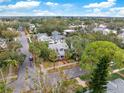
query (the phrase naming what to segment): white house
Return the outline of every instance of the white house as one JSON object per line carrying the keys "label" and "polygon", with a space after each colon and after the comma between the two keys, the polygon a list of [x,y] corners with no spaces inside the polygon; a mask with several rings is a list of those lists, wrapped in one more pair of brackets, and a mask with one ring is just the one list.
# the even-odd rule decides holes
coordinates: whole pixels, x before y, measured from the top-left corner
{"label": "white house", "polygon": [[124,43],[124,32],[123,32],[117,36],[119,37],[117,38],[122,39],[122,43]]}
{"label": "white house", "polygon": [[59,32],[55,31],[51,33],[53,34],[50,36],[49,36],[45,33],[43,33],[37,34],[37,37],[38,41],[47,41],[49,43],[48,46],[50,49],[54,49],[56,52],[58,56],[58,60],[59,58],[60,60],[64,58],[65,54],[65,50],[69,49],[68,48],[68,47],[64,39],[65,36],[61,35]]}
{"label": "white house", "polygon": [[36,26],[34,24],[30,24],[29,27],[29,32],[31,33],[36,31]]}
{"label": "white house", "polygon": [[60,58],[60,60],[64,58],[65,54],[65,52],[68,48],[68,46],[65,41],[59,41],[59,42],[51,44],[49,44],[49,48],[52,49],[54,49],[56,51],[58,58],[59,60]]}
{"label": "white house", "polygon": [[112,33],[117,34],[117,31],[115,30],[108,29],[106,25],[101,24],[101,25],[98,26],[100,27],[95,27],[93,30],[93,31],[98,32],[100,32],[104,34],[105,35],[110,34],[108,33]]}
{"label": "white house", "polygon": [[77,31],[75,30],[69,29],[65,29],[67,30],[64,30],[63,34],[66,35],[70,33],[73,33]]}
{"label": "white house", "polygon": [[7,48],[6,40],[2,38],[0,38],[0,49],[3,48],[1,49]]}

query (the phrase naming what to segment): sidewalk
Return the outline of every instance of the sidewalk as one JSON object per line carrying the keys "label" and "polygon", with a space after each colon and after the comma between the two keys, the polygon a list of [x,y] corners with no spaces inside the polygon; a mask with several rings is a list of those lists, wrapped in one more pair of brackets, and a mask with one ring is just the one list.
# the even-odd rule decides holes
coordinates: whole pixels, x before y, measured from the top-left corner
{"label": "sidewalk", "polygon": [[79,62],[74,62],[76,63],[69,63],[58,66],[47,68],[46,69],[47,71],[50,70],[59,68],[68,66],[77,64]]}

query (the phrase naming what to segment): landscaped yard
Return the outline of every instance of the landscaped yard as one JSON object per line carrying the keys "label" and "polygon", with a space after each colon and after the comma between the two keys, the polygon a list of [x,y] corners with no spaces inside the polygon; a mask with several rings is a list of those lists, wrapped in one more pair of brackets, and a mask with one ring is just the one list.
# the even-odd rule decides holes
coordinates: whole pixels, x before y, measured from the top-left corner
{"label": "landscaped yard", "polygon": [[118,78],[124,79],[124,77],[121,77],[119,74],[115,73],[113,74],[111,74],[110,79],[110,80],[114,80]]}

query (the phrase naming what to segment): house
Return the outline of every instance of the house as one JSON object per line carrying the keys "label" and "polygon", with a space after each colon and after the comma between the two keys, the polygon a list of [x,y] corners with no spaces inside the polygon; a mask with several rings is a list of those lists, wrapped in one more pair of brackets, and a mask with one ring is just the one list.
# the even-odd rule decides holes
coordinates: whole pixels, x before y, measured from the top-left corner
{"label": "house", "polygon": [[[123,80],[119,78],[112,81],[109,81],[107,85],[107,92],[105,93],[124,93],[124,80]],[[88,91],[86,92],[84,93],[91,93]]]}
{"label": "house", "polygon": [[49,36],[45,33],[41,33],[36,35],[37,36],[37,40],[40,41],[44,41],[42,42],[47,41],[48,43],[48,47],[51,49],[55,50],[57,54],[58,58],[58,59],[62,60],[64,58],[65,54],[65,52],[68,48],[68,47],[64,39],[66,37],[62,35],[60,35],[62,34],[57,31],[53,31],[51,36]]}
{"label": "house", "polygon": [[44,41],[42,42],[47,41],[49,42],[50,41],[50,37],[45,33],[38,33],[36,36],[38,41]]}
{"label": "house", "polygon": [[124,43],[124,32],[123,32],[117,36],[119,37],[117,38],[122,39],[122,43]]}
{"label": "house", "polygon": [[124,80],[123,80],[119,78],[117,79],[116,79],[112,81],[110,81],[107,85],[107,93],[124,93]]}
{"label": "house", "polygon": [[55,50],[57,54],[58,58],[58,59],[62,60],[63,58],[64,60],[65,52],[68,48],[68,46],[65,41],[59,41],[52,44],[49,44],[49,48]]}
{"label": "house", "polygon": [[75,30],[69,29],[65,29],[67,30],[64,30],[63,34],[66,35],[70,33],[73,33],[77,31]]}
{"label": "house", "polygon": [[29,33],[36,32],[36,26],[34,24],[30,24],[29,27]]}
{"label": "house", "polygon": [[124,38],[124,32],[123,32],[117,35],[119,36],[117,37]]}
{"label": "house", "polygon": [[6,40],[2,38],[0,38],[0,49],[8,48],[7,47]]}
{"label": "house", "polygon": [[94,28],[93,31],[98,32],[100,32],[104,34],[105,35],[109,34],[110,33],[118,34],[117,33],[117,31],[115,30],[108,29],[107,26],[106,26],[102,24],[100,25],[99,26]]}
{"label": "house", "polygon": [[60,35],[62,34],[57,31],[53,31],[51,37],[52,41],[53,39],[55,43],[58,42],[63,41],[65,37],[66,36]]}

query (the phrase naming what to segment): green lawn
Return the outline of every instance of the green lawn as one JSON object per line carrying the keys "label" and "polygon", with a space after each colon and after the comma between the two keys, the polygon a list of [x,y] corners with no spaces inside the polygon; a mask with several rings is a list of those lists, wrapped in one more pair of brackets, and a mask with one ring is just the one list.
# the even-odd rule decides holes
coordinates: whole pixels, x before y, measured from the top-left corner
{"label": "green lawn", "polygon": [[123,74],[124,74],[124,70],[123,70],[121,71],[119,72]]}
{"label": "green lawn", "polygon": [[114,80],[118,78],[124,79],[124,78],[119,75],[116,73],[115,73],[111,75],[109,79],[112,80]]}
{"label": "green lawn", "polygon": [[80,79],[83,80],[90,80],[90,74],[88,74],[80,76]]}

